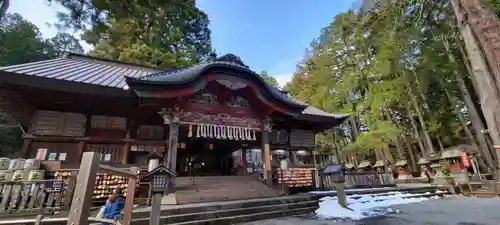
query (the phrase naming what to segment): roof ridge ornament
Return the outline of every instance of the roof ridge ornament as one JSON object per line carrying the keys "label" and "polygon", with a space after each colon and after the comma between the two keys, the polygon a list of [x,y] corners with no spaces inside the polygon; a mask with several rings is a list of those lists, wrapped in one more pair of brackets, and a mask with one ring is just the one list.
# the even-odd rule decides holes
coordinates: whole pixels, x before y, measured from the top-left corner
{"label": "roof ridge ornament", "polygon": [[236,64],[237,65],[248,69],[249,67],[248,65],[244,64],[240,57],[237,56],[233,54],[226,54],[216,59],[215,62],[223,62],[227,63]]}

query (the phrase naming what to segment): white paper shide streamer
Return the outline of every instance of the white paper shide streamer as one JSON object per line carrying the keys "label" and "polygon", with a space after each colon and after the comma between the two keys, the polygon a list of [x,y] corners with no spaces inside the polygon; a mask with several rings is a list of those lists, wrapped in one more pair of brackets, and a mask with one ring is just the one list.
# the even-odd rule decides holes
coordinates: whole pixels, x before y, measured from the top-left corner
{"label": "white paper shide streamer", "polygon": [[[203,124],[190,124],[189,126],[188,137],[193,138],[193,137],[200,138],[208,138],[228,140],[256,141],[256,130],[252,128],[248,127],[235,127],[222,125],[208,124]],[[196,126],[196,131],[193,130],[194,126]]]}

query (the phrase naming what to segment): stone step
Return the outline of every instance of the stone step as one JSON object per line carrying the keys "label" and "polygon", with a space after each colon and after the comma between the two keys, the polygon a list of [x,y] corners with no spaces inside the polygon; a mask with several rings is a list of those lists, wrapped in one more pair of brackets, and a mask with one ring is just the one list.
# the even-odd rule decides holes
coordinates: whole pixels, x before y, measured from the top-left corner
{"label": "stone step", "polygon": [[271,188],[268,187],[260,181],[254,176],[217,176],[215,177],[201,177],[195,178],[195,183],[193,186],[193,178],[184,177],[182,178],[176,179],[176,184],[177,188],[176,192],[176,196],[178,204],[185,204],[210,201],[223,201],[241,199],[247,199],[277,196],[277,192]]}
{"label": "stone step", "polygon": [[217,194],[212,194],[214,193],[210,194],[205,194],[197,196],[189,195],[176,195],[178,203],[181,204],[186,204],[204,202],[226,201],[229,200],[251,199],[257,198],[270,197],[277,196],[277,194],[254,193],[248,193],[248,195],[239,195],[241,194],[228,195],[223,193]]}
{"label": "stone step", "polygon": [[293,209],[285,210],[270,211],[251,214],[242,215],[227,217],[223,217],[211,219],[198,220],[171,224],[172,225],[232,225],[240,223],[250,222],[253,221],[270,219],[275,218],[293,216],[307,214],[314,212],[318,207],[316,206],[314,207],[309,207]]}
{"label": "stone step", "polygon": [[[177,200],[179,204],[189,204],[207,202],[226,201],[235,200],[250,199],[268,197],[273,197],[269,195],[260,194],[262,195],[239,196],[210,196],[190,197],[182,197],[177,196]],[[277,195],[272,195],[275,196]]]}
{"label": "stone step", "polygon": [[[300,196],[294,196],[274,197],[254,199],[244,200],[223,201],[215,202],[208,202],[193,204],[183,205],[179,205],[163,206],[162,209],[161,216],[165,216],[186,214],[199,213],[206,213],[211,212],[237,209],[257,207],[261,207],[277,205],[289,204],[301,202],[308,202],[317,200],[308,195],[302,195]],[[133,214],[133,218],[149,218],[149,209],[145,208],[141,210],[134,210]]]}
{"label": "stone step", "polygon": [[[213,220],[220,221],[220,219],[242,216],[247,215],[251,215],[260,214],[266,212],[277,212],[293,210],[307,208],[317,208],[319,202],[315,201],[309,201],[305,202],[298,202],[292,203],[250,207],[229,209],[225,210],[212,211],[206,212],[200,212],[181,214],[165,216],[162,216],[160,220],[160,224],[168,224],[183,223],[195,221],[202,221]],[[136,219],[132,220],[132,225],[145,225],[149,223],[149,218],[143,218],[141,219]]]}

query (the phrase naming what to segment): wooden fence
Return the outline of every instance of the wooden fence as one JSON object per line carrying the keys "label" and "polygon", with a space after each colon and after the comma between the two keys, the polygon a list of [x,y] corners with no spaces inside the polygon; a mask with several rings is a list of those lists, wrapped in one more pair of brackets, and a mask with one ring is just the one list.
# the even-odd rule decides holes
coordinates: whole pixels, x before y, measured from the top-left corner
{"label": "wooden fence", "polygon": [[[345,177],[345,188],[370,188],[383,187],[396,186],[395,181],[392,173],[381,173],[359,172],[355,172],[353,173],[347,173]],[[323,173],[319,173],[319,185],[320,189],[325,190],[329,190],[334,189],[335,184],[332,181],[332,176]]]}

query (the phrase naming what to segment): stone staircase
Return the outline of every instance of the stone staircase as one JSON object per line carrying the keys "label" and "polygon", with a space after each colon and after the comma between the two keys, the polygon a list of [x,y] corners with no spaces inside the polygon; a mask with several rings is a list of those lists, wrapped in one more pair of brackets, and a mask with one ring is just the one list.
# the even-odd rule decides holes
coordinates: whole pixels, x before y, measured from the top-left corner
{"label": "stone staircase", "polygon": [[180,177],[176,178],[176,198],[178,204],[187,204],[203,202],[223,201],[272,197],[277,196],[277,192],[271,188],[268,187],[259,180],[258,180],[256,176],[251,175],[247,176],[224,176],[194,177]]}
{"label": "stone staircase", "polygon": [[[319,207],[318,202],[321,197],[334,195],[336,194],[320,195],[301,194],[292,196],[272,197],[255,199],[228,201],[188,204],[182,205],[164,205],[161,212],[160,225],[231,225],[248,222],[281,217],[305,215],[309,216],[313,216],[314,211]],[[388,190],[384,188],[367,190],[360,192],[360,190],[353,190],[349,191],[348,195],[355,194],[376,194],[381,196],[392,194],[388,191],[398,191],[416,194],[412,197],[425,197],[442,196],[450,193],[443,191],[436,192],[438,189],[434,187],[419,187],[417,188],[402,188],[399,190]],[[149,208],[134,210],[133,219],[131,225],[149,225]]]}
{"label": "stone staircase", "polygon": [[[318,200],[312,196],[306,195],[300,196],[292,196],[276,197],[246,200],[229,201],[170,206],[163,206],[160,220],[160,224],[179,225],[227,225],[247,222],[274,218],[299,215],[309,214],[315,211],[318,207]],[[149,211],[146,210],[142,212],[135,211],[130,225],[149,225]]]}

